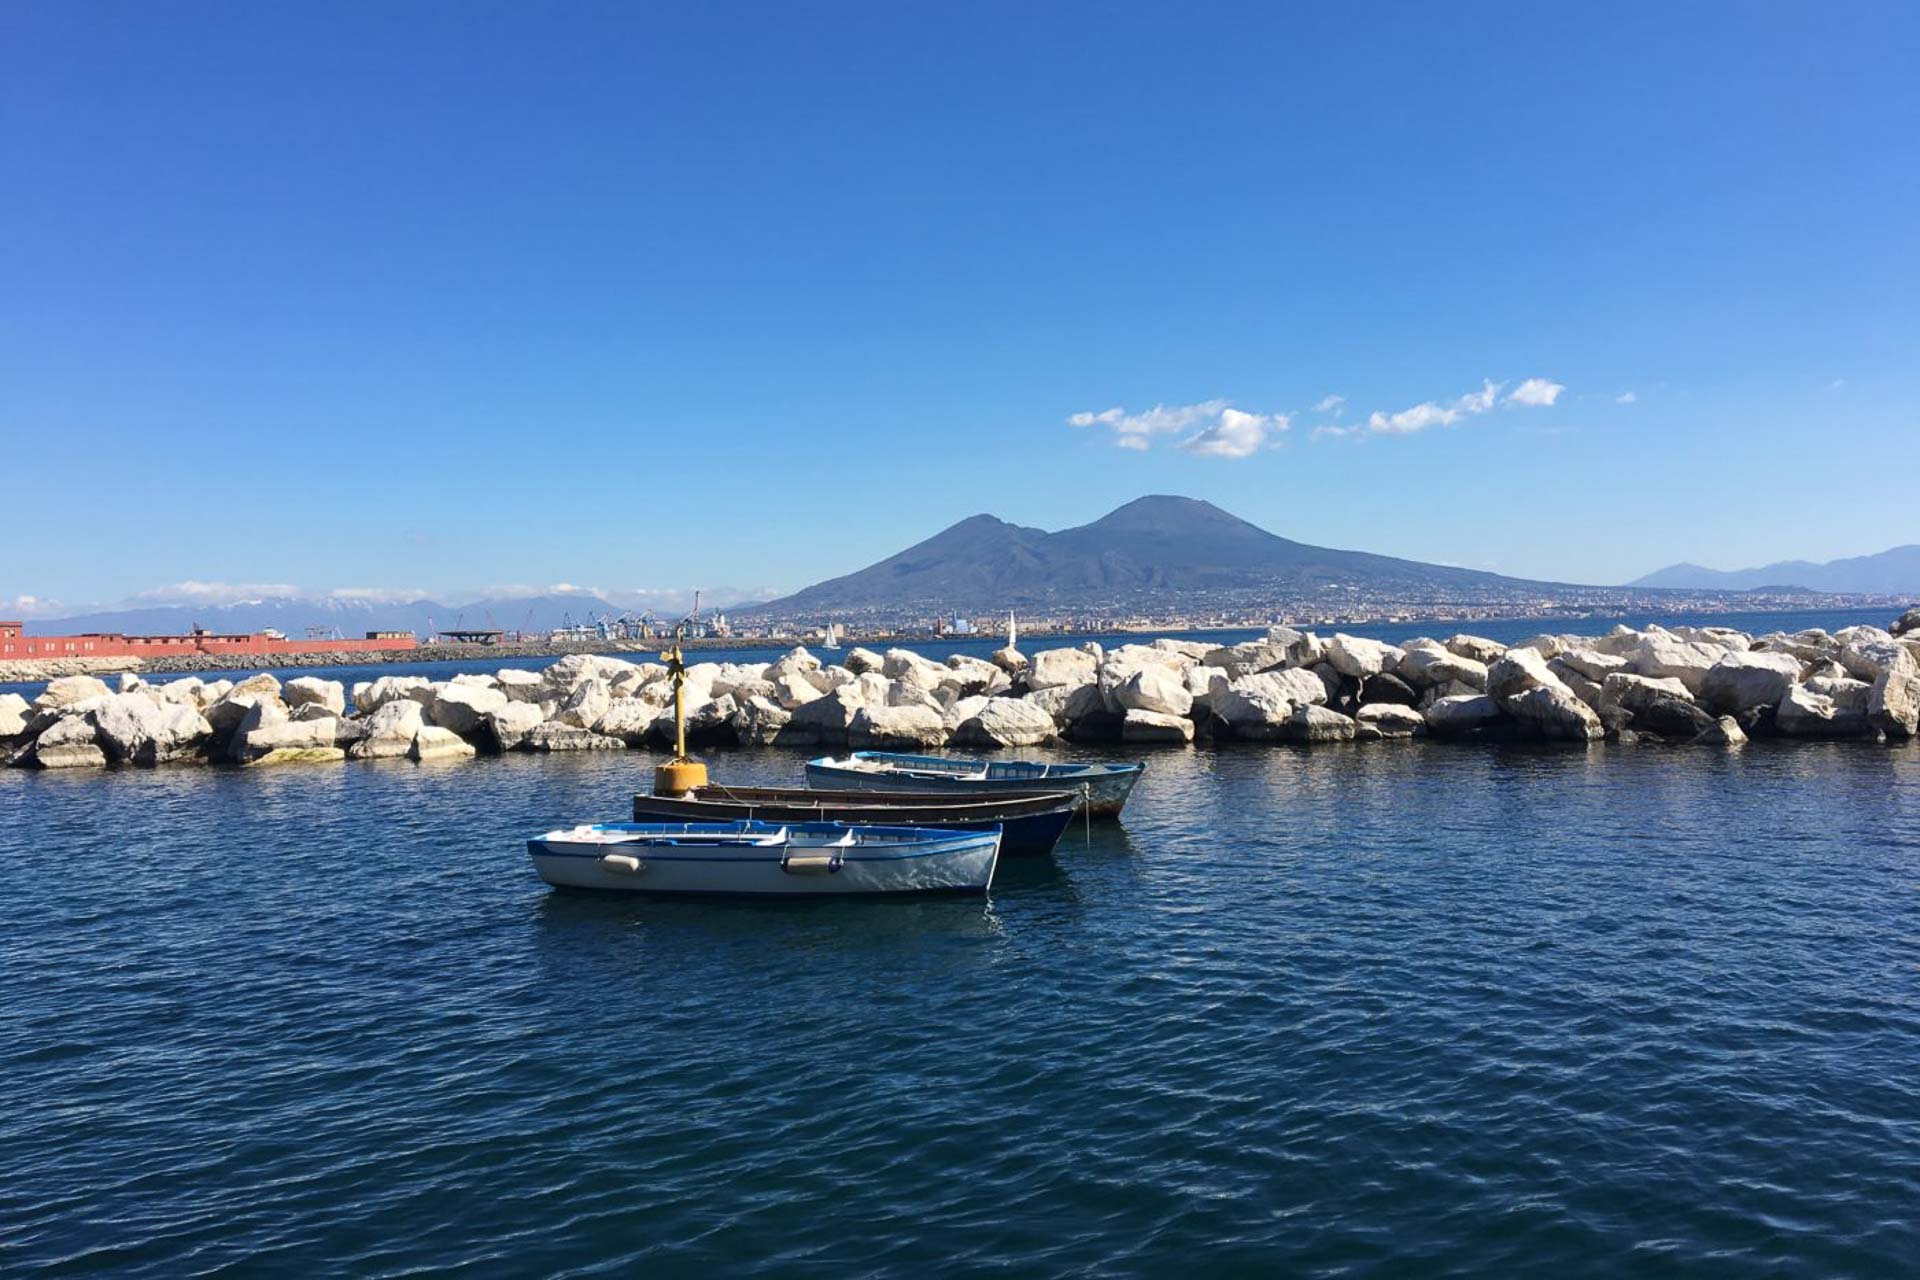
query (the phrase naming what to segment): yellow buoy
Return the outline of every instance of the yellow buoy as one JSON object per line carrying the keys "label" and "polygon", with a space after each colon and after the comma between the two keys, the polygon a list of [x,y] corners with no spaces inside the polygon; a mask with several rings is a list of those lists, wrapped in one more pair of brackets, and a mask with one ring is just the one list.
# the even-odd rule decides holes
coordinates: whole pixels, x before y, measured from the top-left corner
{"label": "yellow buoy", "polygon": [[673,687],[675,716],[675,755],[671,760],[655,768],[654,793],[664,795],[678,795],[705,785],[708,781],[705,763],[690,759],[686,750],[684,693],[685,667],[677,628],[673,648],[659,655],[667,665]]}

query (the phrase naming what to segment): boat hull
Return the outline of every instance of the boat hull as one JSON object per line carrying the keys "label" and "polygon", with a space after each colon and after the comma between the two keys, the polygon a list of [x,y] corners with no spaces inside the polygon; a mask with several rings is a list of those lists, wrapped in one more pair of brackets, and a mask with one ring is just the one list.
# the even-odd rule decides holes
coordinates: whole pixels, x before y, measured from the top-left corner
{"label": "boat hull", "polygon": [[838,822],[852,825],[913,826],[985,833],[997,826],[1002,830],[1001,853],[1006,856],[1043,856],[1050,853],[1078,813],[1078,799],[1058,793],[1011,795],[1005,798],[974,798],[945,793],[836,792],[798,788],[735,788],[712,786],[681,796],[636,794],[632,805],[635,822],[756,820],[770,822]]}
{"label": "boat hull", "polygon": [[[1118,818],[1143,770],[1142,765],[1049,765],[1030,762],[994,763],[956,759],[891,755],[884,753],[855,753],[854,760],[908,762],[890,767],[859,767],[825,757],[807,762],[806,777],[809,787],[879,792],[900,791],[937,792],[971,796],[1055,790],[1081,798],[1093,818]],[[965,776],[940,770],[971,766],[987,776]]]}
{"label": "boat hull", "polygon": [[[984,894],[991,883],[1000,847],[999,833],[927,831],[915,839],[894,839],[837,849],[827,840],[768,847],[755,844],[615,842],[605,838],[571,840],[565,832],[528,840],[528,853],[539,876],[554,887],[633,893],[736,896],[854,896],[896,894]],[[656,826],[652,824],[606,824],[598,830]]]}

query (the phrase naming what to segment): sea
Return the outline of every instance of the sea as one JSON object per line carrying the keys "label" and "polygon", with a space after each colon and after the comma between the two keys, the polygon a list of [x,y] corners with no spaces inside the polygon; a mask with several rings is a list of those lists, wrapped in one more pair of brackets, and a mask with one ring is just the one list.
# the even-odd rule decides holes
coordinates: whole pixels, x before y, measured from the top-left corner
{"label": "sea", "polygon": [[[646,752],[521,755],[464,763],[0,773],[0,1275],[922,1276],[1897,1276],[1920,1262],[1920,744],[1754,742],[1736,752],[1644,744],[1543,747],[1415,742],[1034,751],[1047,759],[1123,755],[1148,764],[1122,822],[1073,829],[1052,858],[1007,860],[985,899],[701,903],[548,891],[529,867],[525,838],[563,824],[621,817],[658,758]],[[802,754],[766,750],[713,755],[716,778],[796,783]],[[1768,629],[1889,619],[1799,615]]]}

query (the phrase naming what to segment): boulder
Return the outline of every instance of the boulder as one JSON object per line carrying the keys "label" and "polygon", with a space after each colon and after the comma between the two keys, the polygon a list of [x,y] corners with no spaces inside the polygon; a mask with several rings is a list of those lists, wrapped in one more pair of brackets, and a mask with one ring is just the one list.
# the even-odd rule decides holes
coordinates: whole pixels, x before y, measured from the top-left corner
{"label": "boulder", "polygon": [[71,715],[60,718],[40,732],[33,743],[16,762],[30,763],[43,768],[105,767],[107,761],[106,754],[98,742],[96,730],[91,718],[85,715]]}
{"label": "boulder", "polygon": [[[502,753],[522,747],[533,730],[546,721],[538,705],[522,701],[509,701],[486,715],[481,738],[495,750]],[[651,717],[643,704],[628,700],[614,704],[607,717],[612,717],[620,708],[630,708],[642,722],[637,732],[643,737]],[[636,739],[618,733],[630,743]]]}
{"label": "boulder", "polygon": [[104,681],[90,675],[69,675],[52,679],[33,701],[35,709],[57,713],[86,700],[108,696],[110,690]]}
{"label": "boulder", "polygon": [[1628,672],[1616,672],[1608,675],[1602,684],[1601,700],[1596,709],[1604,715],[1614,709],[1625,710],[1629,715],[1636,714],[1653,699],[1660,697],[1673,697],[1685,701],[1690,700],[1690,695],[1685,685],[1677,679],[1669,677],[1654,678],[1641,676]]}
{"label": "boulder", "polygon": [[269,673],[257,673],[233,684],[228,692],[232,694],[249,694],[273,698],[284,703],[282,683]]}
{"label": "boulder", "polygon": [[512,702],[535,703],[540,702],[547,687],[541,673],[515,669],[501,669],[495,673],[496,686]]}
{"label": "boulder", "polygon": [[1699,689],[1700,701],[1719,712],[1734,715],[1765,705],[1777,705],[1803,674],[1801,661],[1788,653],[1757,651],[1730,652],[1710,667]]}
{"label": "boulder", "polygon": [[496,676],[484,673],[460,673],[452,676],[448,683],[454,685],[463,685],[483,688],[494,689],[500,687]]}
{"label": "boulder", "polygon": [[366,721],[367,734],[349,749],[350,758],[361,759],[399,758],[409,755],[415,737],[424,725],[424,713],[420,704],[410,698],[400,697],[382,703]]}
{"label": "boulder", "polygon": [[[885,658],[869,648],[856,647],[847,652],[841,665],[848,671],[856,675],[871,672],[884,672]],[[803,649],[794,652],[805,653]]]}
{"label": "boulder", "polygon": [[203,711],[210,702],[202,695],[208,685],[197,677],[186,677],[150,687],[156,692],[161,700],[191,707],[197,711]]}
{"label": "boulder", "polygon": [[736,739],[742,746],[771,745],[811,745],[819,742],[818,731],[791,726],[792,713],[777,702],[763,697],[750,697],[736,706],[730,721]]}
{"label": "boulder", "polygon": [[1289,665],[1290,649],[1287,643],[1266,639],[1250,641],[1208,650],[1201,659],[1201,665],[1223,671],[1230,680]]}
{"label": "boulder", "polygon": [[248,761],[249,768],[298,763],[329,763],[345,761],[348,752],[336,745],[320,747],[313,746],[299,747],[278,747]]}
{"label": "boulder", "polygon": [[1329,688],[1321,676],[1310,670],[1294,668],[1259,673],[1233,681],[1229,687],[1242,690],[1261,689],[1289,703],[1323,705],[1329,700]]}
{"label": "boulder", "polygon": [[1118,685],[1114,692],[1119,709],[1128,712],[1137,711],[1172,717],[1185,717],[1192,711],[1193,699],[1182,674],[1165,666],[1143,666]]}
{"label": "boulder", "polygon": [[[1775,713],[1774,727],[1783,735],[1798,737],[1842,737],[1863,735],[1872,731],[1873,725],[1866,708],[1866,698],[1855,709],[1845,691],[1835,689],[1840,696],[1817,691],[1808,685],[1796,684],[1788,692]],[[1830,687],[1842,682],[1822,682]]]}
{"label": "boulder", "polygon": [[312,760],[341,760],[345,755],[336,745],[337,718],[326,717],[314,720],[277,720],[246,729],[237,734],[229,750],[233,758],[242,763],[288,763]]}
{"label": "boulder", "polygon": [[883,706],[861,706],[853,716],[848,729],[848,740],[854,747],[870,749],[912,749],[944,745],[948,738],[948,728],[940,712],[926,706]]}
{"label": "boulder", "polygon": [[1296,704],[1277,735],[1284,741],[1309,742],[1352,741],[1357,735],[1357,720],[1326,707],[1310,704]]}
{"label": "boulder", "polygon": [[1715,720],[1712,726],[1702,731],[1694,740],[1697,744],[1729,747],[1737,747],[1747,743],[1748,737],[1733,716],[1721,716]]}
{"label": "boulder", "polygon": [[341,682],[311,677],[297,677],[287,682],[282,692],[283,700],[291,711],[309,705],[319,705],[336,716],[345,715],[346,706],[345,688]]}
{"label": "boulder", "polygon": [[1855,635],[1833,657],[1854,678],[1871,683],[1890,667],[1905,650],[1899,641],[1876,629],[1850,628],[1838,635],[1853,631],[1876,631],[1874,635]]}
{"label": "boulder", "polygon": [[1355,716],[1359,724],[1371,726],[1385,737],[1410,737],[1425,733],[1428,723],[1426,716],[1409,706],[1397,703],[1374,703],[1361,706]]}
{"label": "boulder", "polygon": [[1125,713],[1120,734],[1122,741],[1146,744],[1171,743],[1190,743],[1194,735],[1194,722],[1184,715],[1171,714],[1143,709],[1130,708]]}
{"label": "boulder", "polygon": [[[791,713],[789,722],[795,729],[815,734],[820,741],[835,745],[847,742],[852,722],[858,711],[866,705],[861,686],[856,682],[836,689],[796,708]],[[878,673],[870,672],[863,675],[879,678]]]}
{"label": "boulder", "polygon": [[1902,615],[1890,628],[1890,634],[1897,638],[1911,636],[1920,637],[1920,605],[1916,605],[1905,611]]}
{"label": "boulder", "polygon": [[1395,671],[1404,682],[1424,688],[1457,681],[1477,689],[1484,689],[1486,680],[1486,663],[1456,654],[1437,641],[1420,640],[1408,644]]}
{"label": "boulder", "polygon": [[1469,659],[1484,665],[1489,665],[1505,653],[1508,646],[1492,640],[1468,634],[1456,634],[1443,642],[1446,649],[1455,655]]}
{"label": "boulder", "polygon": [[1338,633],[1331,637],[1326,646],[1326,661],[1339,673],[1350,678],[1361,679],[1380,674],[1397,667],[1403,655],[1403,650],[1379,641]]}
{"label": "boulder", "polygon": [[[1876,679],[1870,691],[1868,709],[1870,722],[1893,740],[1920,736],[1920,662],[1910,653],[1903,650]],[[1920,612],[1912,609],[1902,620]]]}
{"label": "boulder", "polygon": [[588,676],[573,684],[560,709],[553,718],[556,723],[589,731],[605,715],[613,700],[608,685],[596,677]]}
{"label": "boulder", "polygon": [[97,740],[110,760],[149,766],[174,760],[196,752],[212,737],[212,726],[194,707],[178,703],[153,701],[141,692],[113,694],[94,707],[92,713]]}
{"label": "boulder", "polygon": [[1039,707],[1054,719],[1057,724],[1065,724],[1065,711],[1073,691],[1064,687],[1056,686],[1051,688],[1030,692],[1024,696],[1025,700]]}
{"label": "boulder", "polygon": [[436,692],[431,681],[418,677],[383,676],[364,686],[355,686],[355,706],[361,714],[371,714],[391,702],[403,699],[412,701],[424,708],[432,704]]}
{"label": "boulder", "polygon": [[1603,682],[1608,674],[1626,669],[1628,660],[1623,656],[1601,652],[1595,648],[1575,646],[1566,649],[1557,656],[1557,660],[1586,679],[1597,684]]}
{"label": "boulder", "polygon": [[550,720],[534,728],[523,741],[523,749],[542,752],[591,750],[625,750],[626,744],[620,739],[568,724]]}
{"label": "boulder", "polygon": [[1504,713],[1539,736],[1551,740],[1594,740],[1604,736],[1605,727],[1597,714],[1572,689],[1552,671],[1537,649],[1521,647],[1510,650],[1488,668],[1488,691]]}
{"label": "boulder", "polygon": [[413,761],[422,762],[470,758],[477,754],[475,747],[453,731],[439,726],[425,725],[419,729],[412,742],[408,755]]}
{"label": "boulder", "polygon": [[14,738],[24,735],[31,712],[31,706],[23,696],[15,693],[0,694],[0,739]]}
{"label": "boulder", "polygon": [[1274,740],[1279,738],[1290,720],[1295,704],[1289,698],[1255,676],[1237,681],[1213,697],[1211,709],[1229,736],[1252,740]]}
{"label": "boulder", "polygon": [[1727,652],[1720,646],[1688,641],[1662,630],[1650,629],[1641,639],[1630,656],[1627,671],[1644,676],[1678,679],[1691,694],[1697,694],[1703,686],[1707,673]]}
{"label": "boulder", "polygon": [[1564,661],[1563,655],[1550,658],[1547,664],[1548,669],[1584,703],[1590,707],[1597,707],[1604,687]]}
{"label": "boulder", "polygon": [[479,734],[485,729],[488,715],[507,706],[509,702],[507,694],[495,687],[450,683],[438,688],[436,696],[428,712],[428,720],[434,726],[447,729],[464,736]]}
{"label": "boulder", "polygon": [[[970,719],[986,706],[989,700],[985,695],[956,698],[946,704],[943,714],[943,720],[950,732],[961,724]],[[1079,690],[1068,691],[1068,707],[1072,707],[1076,693],[1083,701],[1089,695],[1093,696],[1094,706],[1098,705],[1097,691],[1091,686],[1082,686]]]}
{"label": "boulder", "polygon": [[1632,725],[1635,731],[1674,739],[1692,741],[1716,725],[1716,718],[1687,699],[1664,695],[1651,698],[1633,715]]}
{"label": "boulder", "polygon": [[1058,686],[1072,687],[1094,682],[1098,663],[1092,655],[1078,649],[1051,649],[1039,651],[1032,656],[1027,676],[1027,683],[1030,691]]}
{"label": "boulder", "polygon": [[989,699],[972,717],[961,723],[954,732],[954,740],[990,747],[1020,747],[1037,745],[1050,741],[1058,735],[1053,718],[1036,705],[1019,698],[996,697]]}

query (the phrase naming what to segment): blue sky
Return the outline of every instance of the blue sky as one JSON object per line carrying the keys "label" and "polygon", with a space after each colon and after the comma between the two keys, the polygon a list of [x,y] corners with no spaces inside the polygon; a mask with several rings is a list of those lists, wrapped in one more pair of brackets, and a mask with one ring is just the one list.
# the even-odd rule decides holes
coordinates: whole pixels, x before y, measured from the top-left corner
{"label": "blue sky", "polygon": [[1916,507],[1920,10],[1910,5],[1039,6],[245,5],[25,3],[0,10],[0,430],[10,474],[0,596],[106,601],[178,582],[444,589],[565,581],[617,589],[799,584],[856,568],[978,510],[1053,529],[1152,491],[1202,496],[1288,537],[1540,576],[1615,582],[1682,558],[1720,566],[1865,553],[1920,539]]}

